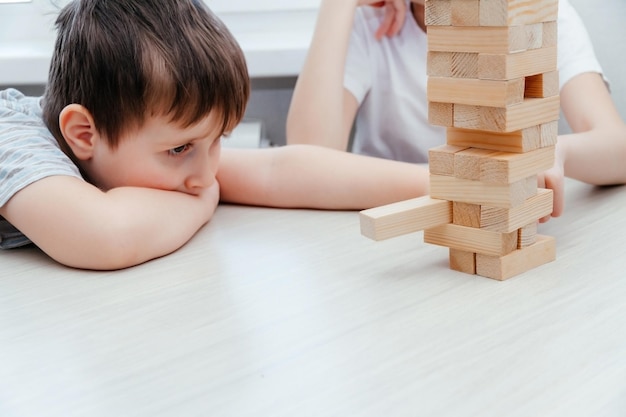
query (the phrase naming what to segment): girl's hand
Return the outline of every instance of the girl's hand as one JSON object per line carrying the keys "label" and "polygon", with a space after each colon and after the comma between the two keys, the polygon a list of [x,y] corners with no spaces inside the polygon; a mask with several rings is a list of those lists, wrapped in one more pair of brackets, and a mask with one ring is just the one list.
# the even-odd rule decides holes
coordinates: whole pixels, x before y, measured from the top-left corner
{"label": "girl's hand", "polygon": [[383,21],[375,34],[376,39],[380,40],[385,36],[390,37],[394,36],[399,32],[403,25],[405,20],[407,10],[407,6],[405,0],[387,0],[383,1],[365,0],[359,0],[359,5],[367,5],[373,7],[380,7],[385,9],[385,13]]}

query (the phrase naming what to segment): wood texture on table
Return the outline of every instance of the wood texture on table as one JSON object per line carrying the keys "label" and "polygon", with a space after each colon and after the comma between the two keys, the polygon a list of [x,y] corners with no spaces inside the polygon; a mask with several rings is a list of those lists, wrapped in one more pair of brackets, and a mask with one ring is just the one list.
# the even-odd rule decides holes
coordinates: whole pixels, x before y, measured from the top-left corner
{"label": "wood texture on table", "polygon": [[557,237],[557,260],[504,282],[456,272],[448,268],[448,249],[424,243],[422,231],[377,243],[360,235],[358,213],[220,206],[214,219],[184,247],[171,255],[134,268],[113,272],[80,271],[59,266],[35,248],[0,252],[0,417],[146,416],[360,416],[482,416],[625,416],[626,400],[626,187],[596,188],[568,180],[566,215],[539,226],[539,233]]}

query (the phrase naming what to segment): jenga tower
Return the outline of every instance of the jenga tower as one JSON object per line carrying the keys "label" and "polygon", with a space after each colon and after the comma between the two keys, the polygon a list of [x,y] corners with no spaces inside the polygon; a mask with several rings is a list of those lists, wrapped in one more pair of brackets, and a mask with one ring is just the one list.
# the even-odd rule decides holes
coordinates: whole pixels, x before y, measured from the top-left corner
{"label": "jenga tower", "polygon": [[430,196],[368,210],[361,212],[362,234],[377,240],[424,229],[424,242],[449,247],[450,267],[455,270],[501,280],[506,279],[555,259],[555,239],[537,234],[537,220],[552,213],[553,191],[537,188],[537,175],[553,166],[559,114],[559,92],[556,49],[558,0],[425,0],[426,24],[428,28],[428,94],[430,123],[447,127],[447,144],[430,150]]}

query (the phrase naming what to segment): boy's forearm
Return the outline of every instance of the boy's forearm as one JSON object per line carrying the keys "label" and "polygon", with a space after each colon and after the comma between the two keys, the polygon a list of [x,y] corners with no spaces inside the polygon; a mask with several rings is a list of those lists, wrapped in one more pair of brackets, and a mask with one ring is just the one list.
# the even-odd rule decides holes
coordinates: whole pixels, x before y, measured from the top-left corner
{"label": "boy's forearm", "polygon": [[182,193],[139,188],[120,188],[104,193],[78,179],[67,177],[49,177],[32,184],[15,195],[3,209],[3,215],[45,252],[60,263],[77,268],[110,270],[129,267],[172,252],[184,244],[213,214],[217,201],[217,194],[213,202],[208,198],[203,199]]}

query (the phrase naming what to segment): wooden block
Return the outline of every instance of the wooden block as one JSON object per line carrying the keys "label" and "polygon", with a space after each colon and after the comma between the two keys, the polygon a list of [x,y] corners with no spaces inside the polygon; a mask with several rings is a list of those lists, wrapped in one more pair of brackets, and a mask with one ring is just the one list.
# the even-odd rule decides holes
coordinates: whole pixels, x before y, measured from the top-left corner
{"label": "wooden block", "polygon": [[469,227],[480,228],[481,218],[481,206],[479,205],[454,201],[452,204],[453,211],[452,218],[452,223],[457,225]]}
{"label": "wooden block", "polygon": [[484,0],[480,2],[480,26],[506,26],[525,25],[556,20],[558,11],[558,0],[536,0],[532,1],[524,0]]}
{"label": "wooden block", "polygon": [[476,254],[476,273],[482,276],[499,280],[504,280],[515,276],[556,259],[556,243],[553,237],[538,235],[536,243],[523,249],[518,249],[506,255],[499,257]]}
{"label": "wooden block", "polygon": [[542,47],[553,47],[557,46],[558,32],[558,25],[556,20],[551,22],[547,22],[543,23]]}
{"label": "wooden block", "polygon": [[472,147],[507,152],[514,152],[518,153],[527,152],[537,149],[542,146],[541,137],[542,130],[540,126],[533,126],[528,128],[508,133],[483,131],[479,130],[456,128],[447,128],[447,144],[462,147]]}
{"label": "wooden block", "polygon": [[427,243],[452,248],[463,251],[494,256],[501,256],[509,253],[517,249],[517,240],[518,242],[517,230],[513,232],[504,234],[480,229],[450,224],[445,224],[424,230],[424,241]]}
{"label": "wooden block", "polygon": [[529,37],[533,34],[527,30],[526,26],[494,27],[437,26],[436,26],[429,26],[427,39],[428,43],[428,51],[459,52],[501,54],[511,53],[528,50],[530,46],[534,45],[534,40]]}
{"label": "wooden block", "polygon": [[476,270],[475,261],[476,257],[476,253],[449,248],[449,259],[450,269],[461,272],[469,274],[475,274]]}
{"label": "wooden block", "polygon": [[525,82],[525,89],[524,96],[527,98],[543,98],[559,95],[559,75],[557,70],[549,72],[526,77]]}
{"label": "wooden block", "polygon": [[473,180],[481,180],[481,173],[483,161],[493,155],[499,155],[499,153],[495,151],[477,148],[468,148],[454,154],[454,176],[457,178],[461,178]]}
{"label": "wooden block", "polygon": [[464,78],[432,77],[428,77],[427,86],[427,96],[429,101],[436,102],[495,107],[504,107],[523,102],[525,91],[525,82],[523,78],[512,80],[484,80]]}
{"label": "wooden block", "polygon": [[502,132],[511,132],[546,123],[558,120],[560,109],[559,95],[545,98],[529,98],[520,103],[505,107],[496,107],[474,106],[459,104],[453,106],[454,127]]}
{"label": "wooden block", "polygon": [[541,147],[554,146],[556,145],[558,138],[558,120],[553,122],[544,124],[540,126],[541,136]]}
{"label": "wooden block", "polygon": [[454,175],[454,154],[467,148],[461,147],[448,145],[444,145],[429,149],[429,171],[431,174],[452,176]]}
{"label": "wooden block", "polygon": [[480,0],[452,0],[451,5],[451,24],[454,26],[480,26]]}
{"label": "wooden block", "polygon": [[536,176],[531,177],[508,185],[486,184],[482,182],[457,178],[449,176],[436,175],[430,174],[430,194],[432,198],[505,208],[510,208],[515,207],[521,204],[529,198],[537,194],[537,180]]}
{"label": "wooden block", "polygon": [[427,76],[470,78],[479,78],[478,66],[479,62],[479,54],[474,53],[429,51],[427,57]]}
{"label": "wooden block", "polygon": [[445,25],[447,26],[452,24],[452,17],[451,0],[426,0],[424,5],[425,7],[425,23],[427,26],[436,25]]}
{"label": "wooden block", "polygon": [[496,232],[507,233],[522,228],[526,225],[534,222],[535,223],[541,218],[550,214],[553,209],[553,194],[552,190],[546,189],[539,189],[536,195],[529,198],[520,205],[512,208],[500,208],[481,205],[480,216],[480,228]]}
{"label": "wooden block", "polygon": [[532,50],[540,48],[543,46],[543,23],[535,24],[524,26],[527,34],[528,42],[527,49]]}
{"label": "wooden block", "polygon": [[377,241],[419,231],[439,225],[452,222],[452,202],[433,199],[428,196],[421,197],[366,210],[360,211],[360,224],[361,232],[364,236]]}
{"label": "wooden block", "polygon": [[557,70],[557,50],[555,46],[548,47],[528,50],[511,54],[478,54],[478,78],[484,79],[501,80],[508,80]]}
{"label": "wooden block", "polygon": [[430,124],[439,126],[452,127],[454,122],[454,105],[451,103],[440,103],[428,102],[428,119]]}
{"label": "wooden block", "polygon": [[529,246],[533,245],[537,240],[537,231],[538,227],[537,226],[538,222],[535,221],[523,227],[518,230],[518,249],[522,249]]}
{"label": "wooden block", "polygon": [[553,167],[555,158],[555,148],[551,146],[524,153],[517,153],[501,152],[489,154],[489,158],[481,158],[478,162],[480,165],[480,174],[478,180],[491,184],[506,184],[513,183],[533,175],[538,174]]}

